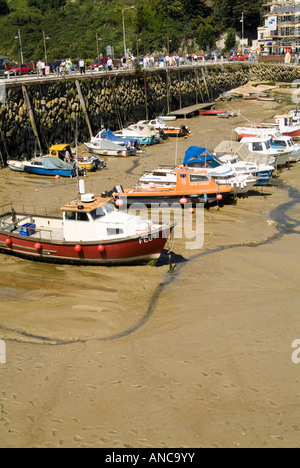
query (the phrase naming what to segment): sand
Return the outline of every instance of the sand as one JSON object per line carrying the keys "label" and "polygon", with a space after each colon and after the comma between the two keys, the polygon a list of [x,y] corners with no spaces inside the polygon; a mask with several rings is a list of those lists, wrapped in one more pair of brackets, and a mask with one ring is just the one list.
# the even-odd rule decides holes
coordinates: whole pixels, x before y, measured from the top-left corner
{"label": "sand", "polygon": [[[284,169],[271,185],[220,209],[214,207],[204,213],[205,245],[187,250],[187,238],[176,238],[169,245],[172,250],[173,271],[169,271],[168,257],[165,253],[157,266],[115,267],[84,267],[45,265],[2,255],[0,259],[0,338],[6,343],[6,363],[0,365],[0,447],[92,448],[193,447],[300,447],[299,365],[292,362],[292,342],[300,337],[299,305],[300,201],[300,165],[295,163],[291,169]],[[89,192],[99,193],[121,183],[125,188],[134,185],[145,168],[182,161],[186,149],[191,145],[205,146],[212,149],[224,139],[230,139],[236,126],[244,124],[243,116],[228,119],[199,116],[179,123],[186,123],[193,132],[188,139],[169,141],[148,149],[140,158],[108,158],[108,170],[86,176],[86,186]],[[0,203],[17,202],[55,210],[76,195],[76,182],[64,179],[56,180],[19,174],[6,169],[1,171]],[[294,107],[287,94],[280,103],[233,100],[225,106],[240,112],[252,121],[269,120],[277,113]],[[188,227],[195,235],[197,212]]]}

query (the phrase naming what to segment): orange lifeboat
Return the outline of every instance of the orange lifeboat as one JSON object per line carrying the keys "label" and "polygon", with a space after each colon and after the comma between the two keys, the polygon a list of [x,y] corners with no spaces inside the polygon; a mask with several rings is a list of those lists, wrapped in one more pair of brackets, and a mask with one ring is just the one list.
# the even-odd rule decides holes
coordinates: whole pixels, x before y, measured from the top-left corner
{"label": "orange lifeboat", "polygon": [[136,203],[141,203],[148,205],[155,203],[166,203],[171,204],[175,202],[181,202],[181,200],[185,200],[184,204],[189,203],[195,204],[200,203],[210,204],[233,195],[233,189],[231,185],[224,185],[220,186],[209,176],[205,170],[194,171],[187,168],[180,167],[173,170],[176,175],[176,184],[172,185],[156,187],[154,183],[147,187],[136,187],[129,189],[125,189],[121,186],[115,187],[113,193],[114,201],[121,200],[128,205]]}

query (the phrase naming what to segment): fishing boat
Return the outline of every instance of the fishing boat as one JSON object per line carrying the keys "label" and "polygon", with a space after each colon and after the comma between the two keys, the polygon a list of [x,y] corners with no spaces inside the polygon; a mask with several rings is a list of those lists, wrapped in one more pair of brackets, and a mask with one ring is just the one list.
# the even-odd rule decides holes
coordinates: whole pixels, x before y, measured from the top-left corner
{"label": "fishing boat", "polygon": [[177,202],[184,204],[188,202],[193,204],[202,203],[208,204],[213,203],[220,199],[229,197],[233,195],[233,189],[231,185],[219,186],[204,170],[196,173],[193,169],[179,167],[172,170],[176,175],[176,183],[172,185],[159,187],[153,185],[146,187],[142,187],[138,186],[130,189],[125,189],[121,186],[115,187],[112,194],[115,200],[120,200],[128,206],[137,203],[142,203],[145,205],[150,205],[153,203],[165,203],[170,204]]}
{"label": "fishing boat", "polygon": [[300,123],[293,122],[293,115],[285,114],[287,115],[279,115],[275,116],[275,123],[264,123],[258,124],[254,126],[248,127],[236,127],[235,131],[239,140],[245,137],[266,136],[273,137],[278,135],[289,136],[293,138],[300,138]]}
{"label": "fishing boat", "polygon": [[153,128],[158,132],[162,132],[169,137],[186,137],[190,134],[190,130],[184,125],[183,125],[179,127],[168,126],[162,119],[156,118],[158,119],[155,119],[143,121],[138,122],[138,124],[144,124],[149,126]]}
{"label": "fishing boat", "polygon": [[61,208],[62,215],[58,217],[34,214],[29,212],[19,211],[12,206],[1,207],[0,224],[0,252],[32,260],[56,263],[61,263],[99,265],[143,263],[147,263],[158,259],[174,227],[171,223],[154,224],[151,220],[143,221],[140,217],[117,211],[109,198],[96,197],[92,194],[84,194]]}
{"label": "fishing boat", "polygon": [[107,141],[112,142],[116,145],[121,146],[124,151],[126,148],[127,156],[131,156],[141,152],[140,147],[141,146],[139,140],[135,138],[124,138],[117,136],[110,130],[103,129],[94,136],[96,137],[92,137],[89,143],[94,144],[92,143],[100,142],[104,140]]}
{"label": "fishing boat", "polygon": [[[257,181],[253,175],[237,174],[236,175],[234,167],[228,164],[229,165],[220,165],[219,167],[213,168],[207,167],[205,171],[218,185],[219,187],[231,185],[236,195],[243,195],[249,192],[253,188]],[[158,168],[152,171],[146,171],[139,180],[139,183],[142,188],[149,188],[150,185],[158,187],[165,187],[176,186],[177,174],[172,168]],[[195,174],[199,173],[199,169],[193,168]],[[200,173],[204,173],[202,169]]]}
{"label": "fishing boat", "polygon": [[274,137],[274,138],[270,140],[271,146],[273,148],[288,151],[289,155],[288,158],[288,162],[295,162],[299,161],[300,157],[300,144],[296,144],[291,137],[287,136],[281,136],[279,137]]}
{"label": "fishing boat", "polygon": [[131,154],[129,150],[124,146],[119,146],[121,145],[116,144],[112,141],[111,141],[103,139],[101,140],[95,140],[88,143],[85,143],[86,148],[92,153],[103,156],[117,156],[126,157]]}
{"label": "fishing boat", "polygon": [[76,154],[76,161],[79,167],[83,169],[87,172],[94,172],[98,170],[101,170],[106,167],[106,165],[104,161],[99,159],[97,156],[93,155],[88,155],[84,153],[79,153],[81,154]]}
{"label": "fishing boat", "polygon": [[270,137],[265,136],[263,137],[247,137],[241,139],[241,143],[245,143],[248,147],[250,152],[258,155],[274,157],[276,158],[276,167],[281,167],[287,164],[291,150],[288,148],[283,149],[278,147],[272,146]]}
{"label": "fishing boat", "polygon": [[140,144],[145,145],[151,145],[156,144],[160,142],[160,138],[154,128],[144,124],[134,124],[124,129],[114,132],[115,135],[124,138],[133,138],[139,140]]}
{"label": "fishing boat", "polygon": [[[254,156],[249,151],[245,144],[231,141],[224,141],[218,145],[213,152],[216,157],[216,161],[218,161],[222,164],[230,164],[234,166],[236,174],[246,174],[256,178],[256,184],[262,186],[270,182],[275,169],[275,158],[272,158],[254,155]],[[273,164],[268,164],[270,160]]]}
{"label": "fishing boat", "polygon": [[71,178],[84,173],[84,170],[75,163],[73,164],[65,162],[58,158],[54,157],[49,157],[41,157],[24,162],[24,168],[26,173],[44,176],[52,176],[69,177]]}
{"label": "fishing boat", "polygon": [[93,172],[97,170],[101,170],[104,166],[104,161],[102,161],[97,157],[93,155],[81,154],[77,154],[77,149],[73,150],[70,145],[66,144],[58,144],[52,146],[49,150],[49,157],[53,158],[57,158],[64,162],[70,163],[71,164],[75,164],[85,171],[89,172]]}

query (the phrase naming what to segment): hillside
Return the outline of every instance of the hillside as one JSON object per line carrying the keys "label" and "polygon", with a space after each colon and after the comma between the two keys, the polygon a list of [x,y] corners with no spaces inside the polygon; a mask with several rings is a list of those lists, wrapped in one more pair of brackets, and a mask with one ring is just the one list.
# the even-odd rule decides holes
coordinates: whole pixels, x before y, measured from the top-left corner
{"label": "hillside", "polygon": [[255,37],[256,28],[260,22],[260,9],[262,0],[172,0],[122,0],[0,0],[0,54],[8,56],[15,61],[19,61],[19,41],[15,38],[19,28],[21,33],[24,61],[38,60],[44,56],[43,30],[49,39],[46,41],[48,60],[65,57],[93,59],[97,54],[96,33],[100,39],[98,43],[100,53],[106,54],[107,45],[114,46],[116,56],[123,56],[123,39],[122,10],[132,5],[136,8],[124,11],[126,35],[126,45],[136,55],[138,46],[139,56],[151,52],[164,53],[169,45],[170,53],[177,51],[182,52],[186,49],[190,52],[196,50],[206,50],[207,46],[213,47],[220,34],[230,28],[236,28],[239,33],[241,29],[241,15],[243,10],[245,18],[245,32],[248,37]]}

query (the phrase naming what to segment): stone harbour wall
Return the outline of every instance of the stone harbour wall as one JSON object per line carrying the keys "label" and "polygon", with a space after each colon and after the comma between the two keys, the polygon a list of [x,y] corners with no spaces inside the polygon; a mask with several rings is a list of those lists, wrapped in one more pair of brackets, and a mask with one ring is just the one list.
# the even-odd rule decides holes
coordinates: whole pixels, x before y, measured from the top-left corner
{"label": "stone harbour wall", "polygon": [[31,159],[36,152],[46,154],[51,145],[58,143],[80,144],[88,140],[102,128],[114,130],[127,126],[140,120],[144,120],[167,114],[173,110],[216,99],[220,94],[247,83],[250,79],[284,81],[290,82],[300,77],[299,68],[292,67],[252,64],[219,65],[176,68],[129,72],[114,72],[94,76],[88,75],[53,79],[31,79],[25,82],[11,82],[6,87],[6,99],[0,109],[0,160],[3,164],[8,159]]}

